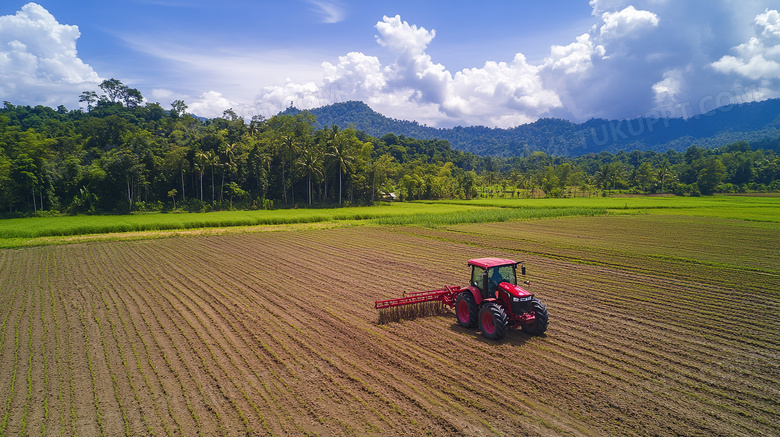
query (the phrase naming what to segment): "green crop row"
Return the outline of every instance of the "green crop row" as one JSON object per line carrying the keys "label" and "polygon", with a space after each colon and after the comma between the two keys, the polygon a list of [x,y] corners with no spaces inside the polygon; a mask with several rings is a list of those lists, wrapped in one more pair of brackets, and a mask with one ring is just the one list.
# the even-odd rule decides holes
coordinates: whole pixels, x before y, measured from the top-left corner
{"label": "green crop row", "polygon": [[13,359],[13,367],[8,397],[5,402],[5,413],[0,424],[0,436],[4,436],[10,417],[11,405],[14,395],[18,369],[18,363],[20,343],[20,328],[23,316],[27,305],[27,301],[23,299],[22,305],[15,327],[15,333]]}
{"label": "green crop row", "polygon": [[[187,385],[183,380],[183,376],[176,368],[168,355],[164,352],[162,347],[157,340],[157,336],[154,337],[161,355],[165,362],[168,369],[174,376],[179,386],[183,392],[183,397],[189,413],[199,431],[202,430],[202,420],[195,410],[195,408],[186,392]],[[184,367],[189,377],[194,381],[200,395],[205,403],[207,402],[202,386],[198,382],[187,365],[176,342],[167,327],[167,325],[162,323],[158,315],[157,311],[152,311],[155,323],[160,327],[168,342],[173,348],[179,361]],[[154,301],[154,306],[146,297],[138,296],[143,302],[138,302],[134,296],[130,294],[131,298],[139,308],[143,305],[149,308],[162,308],[161,304],[155,295],[161,291],[148,279],[145,280],[156,292],[150,296]],[[171,416],[181,431],[181,425],[176,418],[177,416],[170,409],[172,403],[168,402],[169,410]],[[141,317],[145,324],[147,329],[152,329],[151,321],[141,312]],[[131,269],[137,274],[139,278],[146,278],[144,273],[131,266]],[[166,318],[170,316],[165,312]]]}
{"label": "green crop row", "polygon": [[[132,351],[136,369],[143,379],[145,384],[145,388],[152,397],[152,406],[156,414],[160,421],[166,435],[170,436],[174,434],[168,427],[168,425],[159,410],[158,402],[154,397],[154,390],[147,374],[143,369],[138,351],[134,342],[128,341],[130,347]],[[131,365],[127,363],[122,342],[117,332],[116,325],[112,317],[108,318],[113,338],[119,350],[128,380],[133,391],[134,397],[139,407],[143,405],[139,392],[143,387],[140,389],[135,386],[131,373]],[[129,319],[135,332],[138,333],[134,318],[132,317],[123,317],[120,306],[127,307],[125,302],[121,301],[121,306],[111,293],[103,293],[101,290],[101,297],[103,300],[106,310],[110,312],[111,303],[116,310],[116,315],[123,329],[124,334],[129,338],[132,336],[126,319]],[[147,359],[157,379],[161,379],[149,355],[149,349],[147,343],[139,333],[138,338],[142,343],[146,352]],[[147,432],[151,435],[155,434],[146,415],[142,414],[141,418],[145,424]],[[118,295],[129,295],[129,290],[119,292]],[[111,301],[110,304],[106,299],[106,294]],[[166,400],[168,400],[168,393],[165,392]]]}
{"label": "green crop row", "polygon": [[79,308],[79,317],[83,331],[83,336],[85,348],[85,352],[88,362],[88,367],[91,379],[92,387],[93,400],[96,413],[96,418],[100,436],[105,435],[105,426],[101,412],[100,404],[98,396],[97,385],[97,380],[95,366],[93,363],[92,357],[89,351],[90,347],[88,332],[83,310]]}
{"label": "green crop row", "polygon": [[[221,308],[224,304],[210,306],[206,308],[197,300],[193,299],[192,295],[198,296],[197,290],[168,281],[166,289],[170,290],[170,296],[175,299],[192,313],[201,326],[219,326],[226,322],[234,332],[240,332],[238,328]],[[242,385],[234,382],[233,373],[223,367],[206,339],[202,337],[199,330],[190,323],[189,318],[185,318],[186,322],[198,336],[209,351],[215,364],[235,386],[245,400],[257,414],[266,432],[271,433],[263,413],[260,408],[252,398],[244,389]],[[242,354],[236,354],[242,361],[243,366],[235,361],[233,351],[239,349],[228,336],[223,336],[224,341],[214,341],[214,345],[228,360],[233,367],[238,370],[243,368],[251,371],[258,380],[262,379],[255,368],[251,365]],[[184,256],[176,260],[177,268],[184,268],[197,280],[208,280],[198,275],[198,268],[188,268],[188,261]],[[246,417],[233,400],[233,405],[247,428],[247,432],[252,432]],[[202,320],[195,310],[182,299],[186,297],[210,320]],[[275,356],[276,362],[285,363],[267,345],[261,342],[263,349]],[[209,310],[215,310],[222,319],[216,319],[209,314]],[[214,290],[226,301],[231,298],[219,290]],[[249,381],[250,388],[259,392],[257,387]],[[244,343],[251,350],[256,350],[252,346]],[[216,279],[220,277],[219,273],[216,273]],[[173,292],[179,289],[179,293]],[[304,432],[303,428],[298,431]],[[248,329],[243,325],[244,330]]]}

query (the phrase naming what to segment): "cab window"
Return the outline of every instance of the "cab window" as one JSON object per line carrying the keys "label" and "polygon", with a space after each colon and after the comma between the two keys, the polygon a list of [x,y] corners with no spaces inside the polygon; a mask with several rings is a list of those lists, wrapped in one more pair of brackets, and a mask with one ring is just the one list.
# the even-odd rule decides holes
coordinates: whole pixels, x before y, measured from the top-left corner
{"label": "cab window", "polygon": [[505,282],[516,285],[515,269],[516,268],[512,265],[496,267],[489,269],[495,272],[489,272],[489,277],[492,281],[493,276],[491,275],[495,275],[497,279],[496,283]]}
{"label": "cab window", "polygon": [[474,266],[473,265],[471,283],[472,285],[477,287],[481,290],[483,286],[482,282],[482,278],[485,270],[481,268]]}

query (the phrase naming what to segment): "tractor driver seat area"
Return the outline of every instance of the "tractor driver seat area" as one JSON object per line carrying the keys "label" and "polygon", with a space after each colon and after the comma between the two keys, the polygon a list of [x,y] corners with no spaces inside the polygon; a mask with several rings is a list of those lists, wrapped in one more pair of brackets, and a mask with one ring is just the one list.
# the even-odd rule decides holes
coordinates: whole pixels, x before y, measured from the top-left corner
{"label": "tractor driver seat area", "polygon": [[491,297],[495,297],[498,289],[498,284],[505,281],[504,280],[498,267],[495,267],[488,270],[488,275],[489,279],[488,286],[488,295]]}

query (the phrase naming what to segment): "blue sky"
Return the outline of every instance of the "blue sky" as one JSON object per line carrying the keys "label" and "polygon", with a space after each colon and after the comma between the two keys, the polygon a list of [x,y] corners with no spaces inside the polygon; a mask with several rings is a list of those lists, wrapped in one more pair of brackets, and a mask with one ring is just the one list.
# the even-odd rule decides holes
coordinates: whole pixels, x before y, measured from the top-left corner
{"label": "blue sky", "polygon": [[438,126],[479,125],[510,127],[545,117],[559,117],[581,122],[593,117],[624,118],[639,116],[691,116],[723,104],[780,97],[780,17],[772,1],[655,0],[529,1],[354,1],[338,0],[255,1],[149,0],[87,1],[41,0],[35,3],[6,0],[0,6],[0,99],[19,104],[77,107],[80,92],[97,89],[101,80],[113,77],[141,91],[146,99],[168,107],[173,100],[183,99],[197,115],[214,117],[229,107],[246,118],[259,114],[268,118],[291,103],[302,109],[349,100],[361,100],[387,116]]}

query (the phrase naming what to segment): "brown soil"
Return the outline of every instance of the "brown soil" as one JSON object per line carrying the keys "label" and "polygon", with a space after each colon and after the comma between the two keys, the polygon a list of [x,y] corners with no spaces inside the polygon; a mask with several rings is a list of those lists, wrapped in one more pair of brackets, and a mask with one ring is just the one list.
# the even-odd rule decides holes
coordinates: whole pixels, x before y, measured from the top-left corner
{"label": "brown soil", "polygon": [[[762,259],[751,260],[747,249],[732,250],[747,271],[718,258],[722,247],[696,232],[704,222],[662,224],[638,217],[593,218],[557,221],[542,221],[456,227],[438,230],[362,227],[76,244],[0,251],[0,406],[0,435],[38,434],[97,435],[420,435],[778,435],[780,364],[779,275],[776,250],[768,247],[779,233],[773,227],[745,229]],[[476,331],[459,328],[452,313],[379,326],[372,302],[416,291],[465,284],[467,258],[495,256],[526,260],[532,289],[548,306],[551,317],[549,331],[539,338],[513,330],[500,342],[486,340]],[[665,249],[660,234],[687,235],[698,243],[694,249],[678,242]],[[632,220],[647,231],[625,234]],[[752,275],[761,278],[744,287],[741,282]],[[733,226],[708,220],[706,226]]]}

